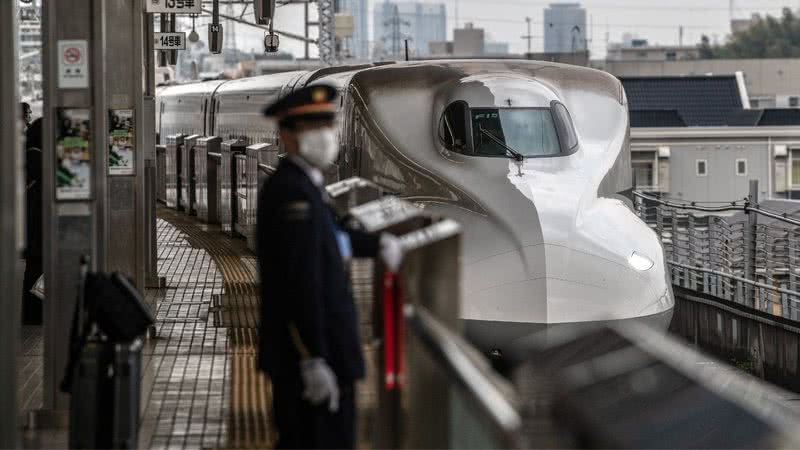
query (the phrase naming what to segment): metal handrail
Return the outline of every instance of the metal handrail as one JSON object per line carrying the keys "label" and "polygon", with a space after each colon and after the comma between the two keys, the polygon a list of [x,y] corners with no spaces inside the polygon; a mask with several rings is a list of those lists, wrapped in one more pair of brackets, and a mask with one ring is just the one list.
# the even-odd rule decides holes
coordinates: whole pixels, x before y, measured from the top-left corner
{"label": "metal handrail", "polygon": [[701,206],[693,202],[684,203],[664,200],[643,193],[639,191],[633,191],[633,195],[637,197],[654,203],[659,205],[677,209],[688,210],[703,212],[715,212],[742,211],[746,213],[752,212],[781,221],[796,226],[800,226],[800,220],[789,217],[785,213],[779,214],[762,209],[759,205],[751,206],[749,200],[745,198],[745,204],[739,205],[734,202],[730,202],[730,205],[720,206]]}
{"label": "metal handrail", "polygon": [[[453,380],[470,395],[485,417],[507,446],[516,447],[520,442],[519,435],[522,425],[522,419],[516,407],[499,386],[502,382],[491,370],[487,363],[481,364],[466,350],[470,347],[463,338],[447,328],[437,320],[422,306],[405,305],[404,314],[409,324],[409,328]],[[514,391],[509,386],[506,391]]]}
{"label": "metal handrail", "polygon": [[258,170],[268,175],[275,173],[276,169],[273,167],[259,162],[258,166]]}
{"label": "metal handrail", "polygon": [[784,294],[800,298],[800,292],[778,287],[748,279],[726,272],[707,268],[680,263],[670,260],[668,264],[685,269],[695,271],[707,273],[724,277],[757,287],[767,289]]}
{"label": "metal handrail", "polygon": [[[800,274],[793,268],[800,267],[800,220],[763,208],[751,199],[757,199],[757,185],[752,182],[750,196],[742,203],[732,202],[728,205],[709,206],[661,199],[636,191],[636,213],[652,227],[662,241],[673,284],[770,313],[791,320],[800,321]],[[714,214],[720,211],[740,211],[750,215],[746,221],[730,222]],[[758,223],[759,215],[774,219],[774,223]],[[707,214],[696,214],[697,210]]]}

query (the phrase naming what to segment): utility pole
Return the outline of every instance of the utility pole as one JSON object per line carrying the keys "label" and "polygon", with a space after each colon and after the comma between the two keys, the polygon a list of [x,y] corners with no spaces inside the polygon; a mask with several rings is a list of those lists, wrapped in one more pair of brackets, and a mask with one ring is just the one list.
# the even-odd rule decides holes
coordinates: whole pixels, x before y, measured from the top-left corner
{"label": "utility pole", "polygon": [[531,42],[533,37],[531,33],[531,23],[532,19],[530,17],[526,17],[525,20],[527,24],[527,34],[521,37],[526,40],[527,40],[527,53],[530,54],[532,50],[531,49]]}
{"label": "utility pole", "polygon": [[316,0],[318,5],[318,20],[319,32],[318,37],[319,59],[328,64],[333,64],[337,60],[335,36],[335,6],[333,0]]}
{"label": "utility pole", "polygon": [[401,25],[410,26],[410,22],[401,19],[398,6],[396,4],[392,6],[392,16],[389,20],[384,22],[384,26],[390,28],[389,36],[384,35],[382,41],[391,40],[391,56],[398,57],[401,53],[401,44],[404,39],[408,39],[411,37],[404,36],[401,30]]}

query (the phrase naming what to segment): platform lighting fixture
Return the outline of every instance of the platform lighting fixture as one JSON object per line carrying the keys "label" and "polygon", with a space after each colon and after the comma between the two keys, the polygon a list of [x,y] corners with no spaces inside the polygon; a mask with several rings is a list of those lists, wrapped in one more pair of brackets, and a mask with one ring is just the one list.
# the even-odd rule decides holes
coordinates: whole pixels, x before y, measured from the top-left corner
{"label": "platform lighting fixture", "polygon": [[191,17],[192,21],[192,29],[188,36],[188,40],[193,43],[197,43],[199,39],[199,35],[196,31],[195,26],[195,22],[197,15],[192,13]]}
{"label": "platform lighting fixture", "polygon": [[628,261],[631,267],[638,271],[646,271],[654,266],[654,261],[642,254],[634,251],[629,258]]}

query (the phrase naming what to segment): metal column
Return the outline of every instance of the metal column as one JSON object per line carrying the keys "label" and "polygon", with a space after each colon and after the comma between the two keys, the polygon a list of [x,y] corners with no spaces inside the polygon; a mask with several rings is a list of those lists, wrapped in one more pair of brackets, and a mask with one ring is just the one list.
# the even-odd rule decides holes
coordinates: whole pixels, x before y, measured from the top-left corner
{"label": "metal column", "polygon": [[140,112],[141,119],[137,139],[140,143],[144,159],[145,181],[145,284],[149,287],[160,287],[162,283],[157,274],[157,242],[156,219],[156,159],[155,116],[156,112],[155,99],[155,93],[154,20],[154,15],[142,12],[142,23],[144,46],[143,51],[144,77],[145,81],[141,107],[137,108]]}
{"label": "metal column", "polygon": [[20,134],[20,115],[18,104],[17,5],[16,1],[0,2],[0,59],[2,66],[0,70],[0,123],[5,124],[0,129],[0,152],[3,162],[0,166],[0,226],[0,283],[5,293],[0,302],[0,359],[0,416],[0,448],[18,448],[17,440],[16,357],[19,334],[21,291],[20,260],[23,243],[23,164]]}
{"label": "metal column", "polygon": [[[82,255],[90,256],[94,270],[105,270],[106,250],[104,246],[106,217],[107,115],[104,87],[103,39],[105,30],[103,23],[106,0],[60,0],[43,3],[44,130],[43,137],[43,171],[44,269],[46,280],[46,295],[44,319],[44,356],[43,409],[37,422],[43,426],[64,426],[70,398],[59,392],[58,387],[66,365],[70,327],[79,281],[79,261]],[[57,170],[73,163],[77,173],[88,174],[89,185],[82,183],[83,176],[77,176],[68,182],[57,176]],[[83,154],[90,157],[82,167],[85,156],[65,156],[68,150],[79,148],[85,144],[75,144],[76,140],[88,138]]]}
{"label": "metal column", "polygon": [[[757,281],[756,274],[757,240],[758,236],[757,228],[758,226],[758,214],[754,212],[747,212],[748,220],[747,227],[744,231],[744,277],[750,280]],[[749,180],[749,194],[747,204],[751,207],[756,207],[759,203],[758,180]],[[755,287],[750,285],[745,285],[745,301],[748,306],[755,307]]]}
{"label": "metal column", "polygon": [[[142,291],[145,286],[145,263],[146,241],[145,210],[145,148],[153,148],[152,135],[154,128],[147,119],[147,111],[142,98],[145,83],[143,65],[145,58],[143,50],[143,3],[126,0],[104,0],[104,29],[114,31],[106,33],[102,57],[106,68],[104,75],[106,112],[108,125],[104,133],[109,141],[109,150],[125,156],[107,159],[106,171],[102,175],[107,179],[106,206],[106,223],[107,269],[113,271],[119,271],[133,278],[137,287]],[[131,141],[124,135],[129,130],[133,146],[128,147],[124,144]],[[125,125],[127,120],[131,120],[132,129]],[[149,115],[154,114],[150,108]]]}

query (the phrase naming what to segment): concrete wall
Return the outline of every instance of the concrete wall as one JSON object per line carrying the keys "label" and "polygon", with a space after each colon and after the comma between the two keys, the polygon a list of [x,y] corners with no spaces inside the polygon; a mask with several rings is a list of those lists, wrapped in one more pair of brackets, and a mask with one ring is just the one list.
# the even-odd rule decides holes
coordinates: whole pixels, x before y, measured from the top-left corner
{"label": "concrete wall", "polygon": [[[798,197],[800,190],[792,194],[789,178],[791,174],[791,159],[792,149],[800,149],[800,129],[792,127],[689,127],[685,128],[638,128],[631,130],[631,152],[648,151],[659,151],[657,189],[652,191],[674,198],[689,201],[731,201],[744,199],[748,192],[748,180],[759,179],[760,199]],[[737,175],[736,162],[739,158],[747,161],[747,175]],[[697,160],[707,160],[707,176],[697,176]],[[663,149],[668,149],[669,156],[664,158]],[[778,149],[783,149],[783,157]]]}
{"label": "concrete wall", "polygon": [[[766,193],[768,174],[768,160],[769,150],[766,142],[762,143],[726,144],[679,144],[671,146],[670,167],[670,196],[675,198],[699,201],[725,201],[741,199],[747,196],[749,189],[749,179],[761,179]],[[747,176],[736,175],[736,159],[745,159],[747,163]],[[706,160],[706,176],[697,175],[697,160]]]}
{"label": "concrete wall", "polygon": [[697,345],[701,349],[723,360],[781,387],[800,393],[800,329],[787,320],[741,307],[681,288],[675,287],[676,305],[669,331]]}

